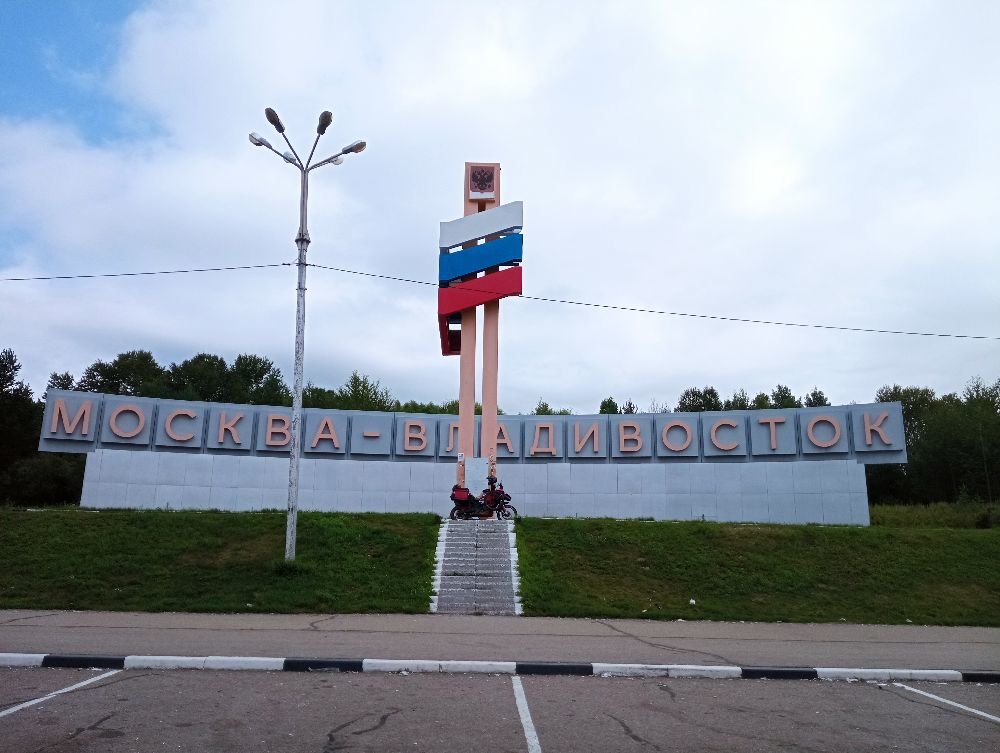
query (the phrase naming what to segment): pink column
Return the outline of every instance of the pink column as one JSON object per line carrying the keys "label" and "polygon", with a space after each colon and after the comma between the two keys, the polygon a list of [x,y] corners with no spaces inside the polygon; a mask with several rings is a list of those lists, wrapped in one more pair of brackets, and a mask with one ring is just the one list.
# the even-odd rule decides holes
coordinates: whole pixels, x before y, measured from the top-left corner
{"label": "pink column", "polygon": [[[458,451],[471,459],[474,455],[474,429],[475,409],[477,317],[475,308],[468,308],[461,313],[461,342],[460,365],[459,407]],[[465,462],[458,462],[456,482],[459,486],[466,486]]]}
{"label": "pink column", "polygon": [[497,413],[498,391],[498,336],[500,301],[493,301],[484,305],[483,358],[482,393],[481,452],[482,456],[488,459],[488,474],[496,477]]}

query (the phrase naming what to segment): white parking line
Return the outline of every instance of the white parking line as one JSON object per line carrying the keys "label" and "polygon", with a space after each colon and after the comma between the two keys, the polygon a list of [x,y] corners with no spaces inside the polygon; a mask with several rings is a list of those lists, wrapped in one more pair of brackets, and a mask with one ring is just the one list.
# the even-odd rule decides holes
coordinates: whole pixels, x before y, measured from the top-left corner
{"label": "white parking line", "polygon": [[533,724],[520,677],[516,675],[512,677],[512,683],[517,707],[524,732],[528,748],[528,753],[541,753],[541,749],[535,728]]}
{"label": "white parking line", "polygon": [[105,678],[109,677],[122,671],[123,670],[113,670],[73,685],[53,692],[45,696],[25,702],[7,709],[0,711],[0,717],[7,716],[25,708],[33,706],[46,701],[58,695],[66,693],[91,684]]}
{"label": "white parking line", "polygon": [[969,712],[985,718],[996,723],[1000,723],[1000,718],[964,705],[949,700],[900,683],[893,683],[894,686],[913,692],[940,702]]}

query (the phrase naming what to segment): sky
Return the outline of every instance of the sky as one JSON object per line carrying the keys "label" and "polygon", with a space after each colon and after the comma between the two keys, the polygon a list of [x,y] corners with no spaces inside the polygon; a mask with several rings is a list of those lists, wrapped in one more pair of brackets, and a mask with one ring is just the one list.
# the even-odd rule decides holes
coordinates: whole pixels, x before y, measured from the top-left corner
{"label": "sky", "polygon": [[[524,295],[664,311],[838,326],[990,336],[994,339],[934,338],[772,326],[511,299],[501,304],[499,404],[507,413],[530,413],[539,399],[578,413],[596,412],[602,398],[674,405],[684,388],[712,384],[722,393],[769,391],[780,382],[801,396],[816,385],[836,404],[871,401],[882,384],[913,384],[953,393],[976,375],[993,382],[1000,372],[1000,3],[922,1],[474,3],[180,0],[146,2],[5,0],[0,12],[0,278],[166,270],[292,262],[298,215],[298,176],[293,168],[246,139],[250,130],[281,143],[262,115],[265,106],[277,109],[296,148],[308,150],[322,109],[335,116],[316,153],[322,157],[359,138],[369,149],[311,174],[309,261],[317,265],[436,282],[438,222],[461,216],[464,162],[501,162],[503,201],[524,201]],[[80,375],[89,364],[131,349],[148,348],[164,366],[204,351],[226,357],[252,352],[270,357],[292,382],[296,270],[280,268],[123,278],[0,282],[0,348],[14,348],[37,395],[53,371]],[[320,386],[338,387],[354,369],[379,380],[401,400],[445,401],[458,395],[458,358],[440,356],[434,287],[309,268],[304,378]]]}

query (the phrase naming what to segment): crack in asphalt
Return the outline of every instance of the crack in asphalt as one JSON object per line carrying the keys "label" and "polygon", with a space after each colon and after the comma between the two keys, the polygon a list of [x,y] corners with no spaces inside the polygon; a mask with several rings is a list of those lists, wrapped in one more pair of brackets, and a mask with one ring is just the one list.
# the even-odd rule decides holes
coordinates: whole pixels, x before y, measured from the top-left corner
{"label": "crack in asphalt", "polygon": [[0,622],[0,626],[6,625],[25,620],[38,619],[54,616],[58,616],[62,612],[53,612],[39,615],[37,614],[13,618]]}
{"label": "crack in asphalt", "polygon": [[667,693],[672,701],[675,702],[677,701],[676,692],[665,683],[657,683],[657,687]]}
{"label": "crack in asphalt", "polygon": [[687,649],[651,641],[629,632],[606,621],[597,619],[594,622],[602,625],[622,635],[633,639],[650,647],[672,651],[676,653],[691,653],[702,656],[713,658],[722,662],[727,665],[731,665],[735,663],[726,657],[709,652],[693,649]]}
{"label": "crack in asphalt", "polygon": [[325,622],[334,620],[336,617],[336,615],[331,615],[309,622],[309,629],[315,631],[319,631],[319,624]]}
{"label": "crack in asphalt", "polygon": [[[348,740],[338,739],[338,733],[363,719],[374,716],[374,711],[353,718],[330,730],[327,735],[327,740],[322,749],[321,753],[334,753],[338,751],[347,750],[354,746]],[[371,727],[350,732],[354,736],[360,736],[382,728],[390,717],[402,711],[402,709],[391,706],[389,711],[380,715],[377,722]]]}
{"label": "crack in asphalt", "polygon": [[637,734],[621,719],[611,714],[606,715],[617,722],[621,727],[623,731],[629,738],[643,746],[649,746],[658,751],[662,751],[662,748],[655,744],[643,738]]}

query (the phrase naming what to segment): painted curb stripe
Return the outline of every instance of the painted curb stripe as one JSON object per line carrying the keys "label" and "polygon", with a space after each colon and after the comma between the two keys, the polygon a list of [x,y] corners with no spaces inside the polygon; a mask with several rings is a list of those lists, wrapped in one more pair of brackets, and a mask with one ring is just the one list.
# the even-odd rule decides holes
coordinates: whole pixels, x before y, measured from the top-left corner
{"label": "painted curb stripe", "polygon": [[119,656],[70,654],[0,653],[0,667],[247,670],[306,672],[310,671],[476,673],[590,676],[588,675],[724,679],[798,679],[959,682],[1000,683],[1000,670],[965,671],[936,669],[874,668],[746,667],[723,665],[673,665],[606,663],[370,659],[245,657],[233,656],[177,656],[141,655]]}
{"label": "painted curb stripe", "polygon": [[0,653],[0,666],[11,667],[41,667],[45,654],[11,653]]}
{"label": "painted curb stripe", "polygon": [[125,657],[121,656],[117,657],[97,655],[55,655],[49,654],[44,657],[41,666],[49,668],[93,668],[124,669]]}
{"label": "painted curb stripe", "polygon": [[363,672],[363,660],[340,659],[285,658],[282,666],[283,671],[303,672],[318,671]]}
{"label": "painted curb stripe", "polygon": [[566,675],[589,676],[594,674],[594,665],[590,663],[528,662],[516,662],[516,675]]}
{"label": "painted curb stripe", "polygon": [[183,656],[127,656],[124,660],[124,669],[204,669],[207,657]]}
{"label": "painted curb stripe", "polygon": [[962,673],[952,670],[914,669],[879,668],[816,668],[818,679],[835,680],[870,680],[881,681],[910,680],[944,682],[962,681]]}
{"label": "painted curb stripe", "polygon": [[815,679],[818,677],[816,668],[796,667],[743,667],[741,670],[741,676],[745,679]]}
{"label": "painted curb stripe", "polygon": [[1000,671],[971,671],[969,672],[961,672],[962,680],[967,682],[988,683],[1000,683]]}

